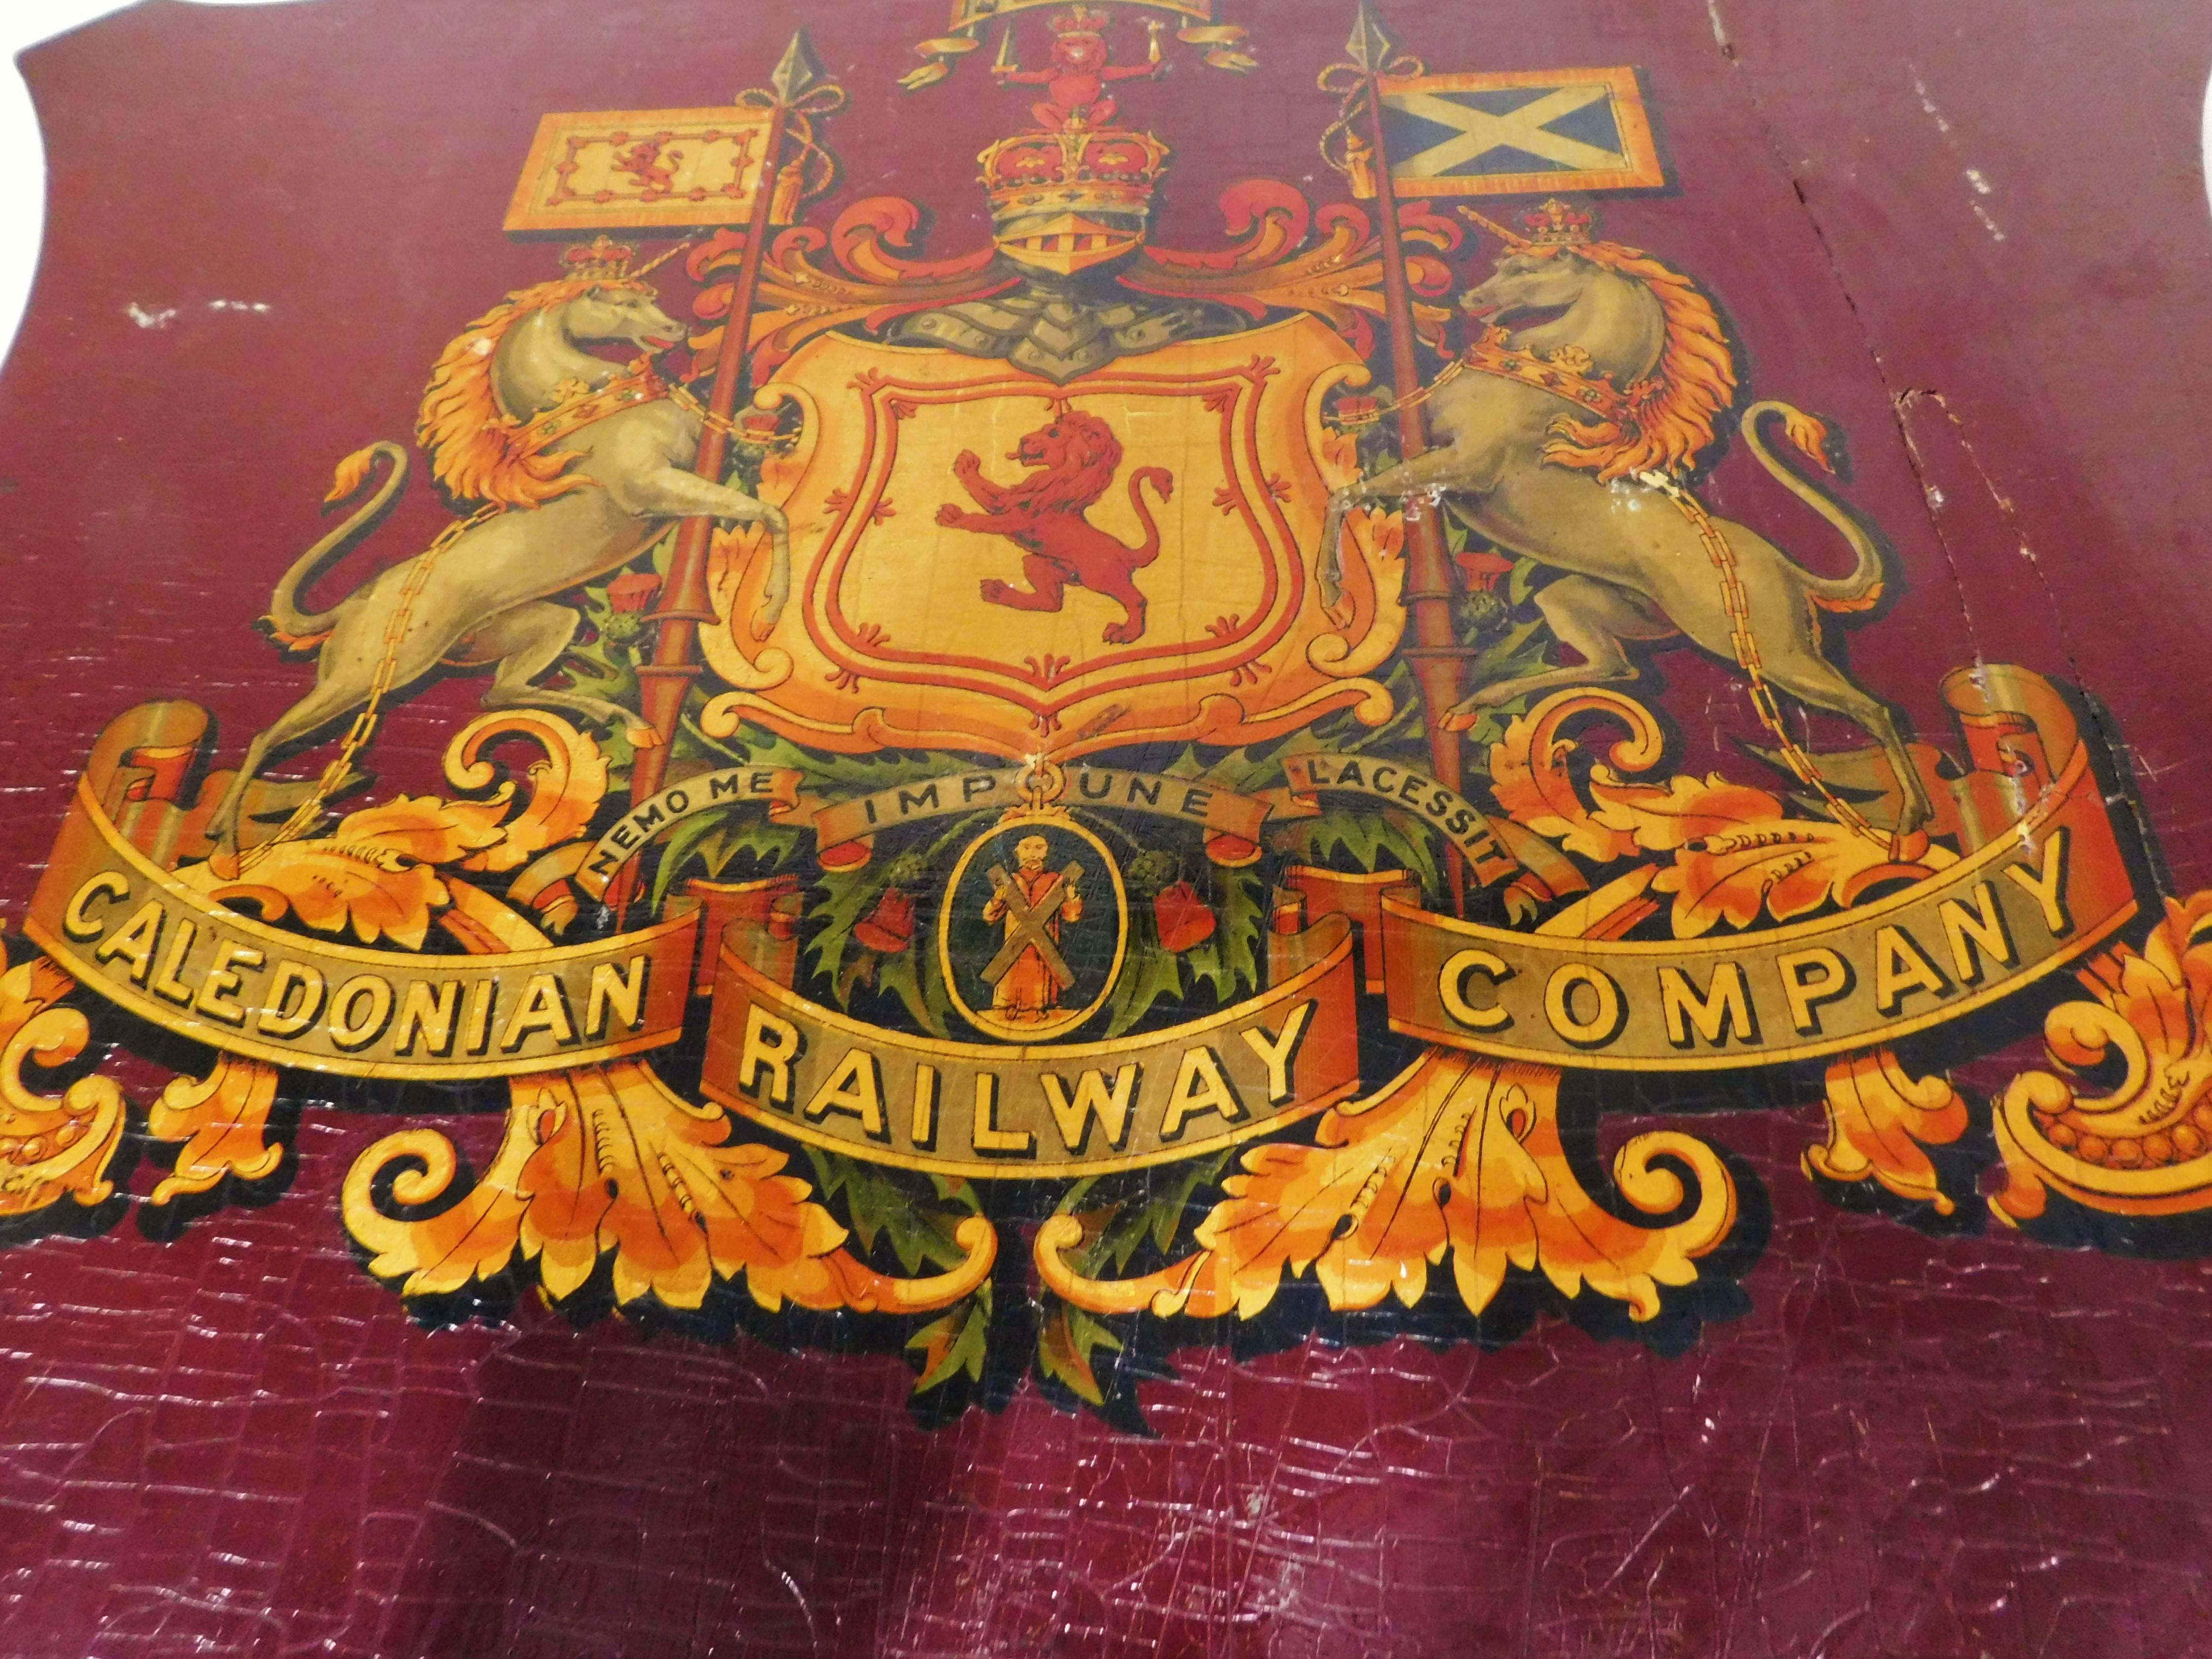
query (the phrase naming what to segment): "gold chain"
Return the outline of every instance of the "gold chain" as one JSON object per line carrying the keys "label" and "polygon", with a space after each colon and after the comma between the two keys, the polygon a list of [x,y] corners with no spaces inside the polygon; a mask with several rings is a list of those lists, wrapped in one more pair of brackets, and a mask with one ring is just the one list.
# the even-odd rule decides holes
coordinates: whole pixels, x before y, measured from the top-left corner
{"label": "gold chain", "polygon": [[1673,478],[1659,472],[1637,474],[1640,481],[1668,495],[1695,530],[1719,576],[1724,608],[1732,625],[1731,648],[1749,684],[1755,710],[1795,776],[1819,796],[1838,823],[1887,850],[1893,848],[1893,838],[1880,832],[1853,806],[1838,797],[1820,775],[1812,757],[1788,734],[1763,668],[1733,550],[1699,501]]}
{"label": "gold chain", "polygon": [[1468,367],[1468,359],[1462,356],[1453,358],[1432,381],[1404,397],[1380,404],[1371,412],[1352,416],[1333,416],[1338,425],[1348,428],[1361,428],[1374,425],[1393,414],[1425,401]]}
{"label": "gold chain", "polygon": [[414,606],[436,562],[463,535],[505,511],[503,505],[489,504],[467,519],[450,525],[412,564],[385,632],[383,653],[366,701],[343,741],[340,750],[319,778],[313,792],[269,840],[240,854],[238,865],[241,873],[276,848],[299,838],[319,817],[329,798],[350,773],[352,763],[373,737],[380,720],[381,705],[390,691]]}
{"label": "gold chain", "polygon": [[667,395],[681,408],[728,440],[741,441],[741,435],[734,423],[728,418],[716,414],[703,404],[682,383],[671,381],[666,383]]}

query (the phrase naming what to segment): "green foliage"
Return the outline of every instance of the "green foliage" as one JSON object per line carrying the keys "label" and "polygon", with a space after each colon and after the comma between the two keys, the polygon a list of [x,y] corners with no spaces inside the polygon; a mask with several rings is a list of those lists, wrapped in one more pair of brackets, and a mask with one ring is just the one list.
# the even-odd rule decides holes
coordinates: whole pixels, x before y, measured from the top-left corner
{"label": "green foliage", "polygon": [[905,1346],[921,1354],[921,1369],[911,1392],[918,1395],[964,1375],[975,1382],[981,1381],[988,1349],[992,1313],[988,1284],[910,1336]]}
{"label": "green foliage", "polygon": [[815,886],[817,901],[806,917],[815,929],[805,945],[811,975],[828,981],[840,1006],[849,1011],[855,987],[865,983],[897,996],[918,1026],[934,1036],[946,1037],[952,1004],[936,951],[927,947],[920,929],[907,951],[886,956],[863,947],[848,961],[854,928],[874,908],[889,885],[917,884],[940,864],[947,850],[995,815],[987,811],[964,816],[922,848],[886,860],[879,856],[858,870],[823,872]]}
{"label": "green foliage", "polygon": [[1199,885],[1210,885],[1217,926],[1212,937],[1178,955],[1165,949],[1152,900],[1157,893],[1179,878],[1184,860],[1169,849],[1155,848],[1140,854],[1124,871],[1132,888],[1128,936],[1122,969],[1106,1001],[1106,1037],[1117,1037],[1135,1026],[1162,1003],[1177,1004],[1206,986],[1214,1006],[1226,1006],[1237,997],[1240,985],[1255,992],[1261,988],[1258,942],[1265,918],[1266,884],[1256,870],[1214,867]]}
{"label": "green foliage", "polygon": [[805,947],[811,960],[810,973],[837,981],[853,928],[877,902],[885,884],[882,872],[870,866],[855,870],[823,872],[814,889],[819,898],[806,916],[815,930]]}
{"label": "green foliage", "polygon": [[758,806],[732,805],[703,812],[684,821],[663,842],[651,899],[656,912],[678,879],[690,875],[718,881],[739,857],[750,857],[749,873],[757,877],[772,873],[796,854],[805,837],[799,830],[772,824],[763,817]]}
{"label": "green foliage", "polygon": [[[1466,684],[1471,686],[1495,684],[1541,670],[1553,639],[1548,628],[1539,617],[1510,624],[1493,637],[1468,661]],[[1490,746],[1502,739],[1507,722],[1527,708],[1528,699],[1524,695],[1484,713],[1465,738],[1471,749],[1467,769],[1476,775],[1486,775]],[[1514,579],[1519,580],[1523,565],[1516,569]]]}
{"label": "green foliage", "polygon": [[[865,1255],[877,1256],[880,1247],[887,1247],[902,1273],[908,1277],[952,1269],[968,1259],[954,1234],[962,1222],[982,1212],[975,1187],[963,1180],[892,1169],[811,1146],[807,1148],[822,1200],[842,1216]],[[963,1376],[980,1382],[987,1358],[992,1322],[992,1285],[988,1282],[913,1334],[905,1346],[921,1357],[913,1392],[918,1395]]]}
{"label": "green foliage", "polygon": [[896,956],[879,957],[874,969],[877,985],[898,997],[917,1024],[933,1036],[947,1037],[952,1005],[935,951],[926,949],[919,940],[913,947]]}
{"label": "green foliage", "polygon": [[981,1212],[973,1184],[962,1180],[924,1175],[870,1163],[809,1146],[807,1151],[815,1170],[817,1188],[825,1200],[836,1200],[864,1253],[873,1255],[880,1242],[888,1243],[902,1273],[911,1277],[927,1269],[943,1271],[960,1266],[967,1256],[954,1236],[961,1222]]}
{"label": "green foliage", "polygon": [[[623,640],[605,593],[605,580],[584,590],[581,609],[592,637],[570,645],[561,663],[576,690],[608,700],[635,712],[641,708],[637,668],[640,658],[635,635]],[[635,752],[624,732],[617,730],[596,734],[612,769],[626,779]],[[610,573],[609,582],[620,573]]]}
{"label": "green foliage", "polygon": [[1419,880],[1425,892],[1433,896],[1443,890],[1432,845],[1426,831],[1408,828],[1420,821],[1395,809],[1368,807],[1362,811],[1332,806],[1313,818],[1294,821],[1275,833],[1277,848],[1310,864],[1342,868],[1346,864],[1364,872],[1401,868]]}
{"label": "green foliage", "polygon": [[1246,793],[1266,786],[1274,778],[1279,751],[1279,744],[1249,746],[1221,753],[1210,761],[1203,759],[1195,745],[1187,746],[1182,754],[1161,770],[1164,775],[1188,779],[1228,793]]}
{"label": "green foliage", "polygon": [[[1208,1157],[1147,1170],[1078,1181],[1062,1195],[1055,1213],[1079,1215],[1085,1221],[1088,1242],[1072,1255],[1072,1265],[1085,1277],[1124,1275],[1139,1251],[1147,1247],[1164,1258],[1172,1251],[1195,1195],[1217,1182],[1233,1154],[1225,1150]],[[1106,1393],[1097,1376],[1094,1356],[1100,1352],[1126,1352],[1124,1340],[1101,1320],[1047,1294],[1037,1337],[1036,1358],[1039,1371],[1094,1407],[1106,1407]]]}
{"label": "green foliage", "polygon": [[1124,1273],[1138,1250],[1148,1243],[1163,1257],[1170,1253],[1194,1194],[1217,1182],[1234,1153],[1226,1148],[1207,1157],[1127,1175],[1086,1178],[1071,1186],[1056,1207],[1056,1212],[1086,1215],[1092,1237],[1072,1259],[1079,1272],[1087,1277]]}
{"label": "green foliage", "polygon": [[1091,1357],[1100,1349],[1120,1352],[1126,1345],[1100,1321],[1083,1310],[1055,1301],[1040,1323],[1037,1346],[1039,1370],[1048,1378],[1064,1384],[1080,1399],[1095,1407],[1103,1407],[1106,1398]]}
{"label": "green foliage", "polygon": [[1212,937],[1186,953],[1194,987],[1201,980],[1210,984],[1216,1004],[1225,1006],[1237,997],[1240,985],[1255,994],[1261,988],[1259,945],[1267,911],[1267,885],[1256,867],[1220,868],[1215,871],[1217,930]]}
{"label": "green foliage", "polygon": [[1164,948],[1150,904],[1143,903],[1131,907],[1127,948],[1120,977],[1113,987],[1107,1003],[1106,1037],[1117,1037],[1138,1024],[1158,1002],[1179,999],[1182,993],[1182,965],[1181,958]]}

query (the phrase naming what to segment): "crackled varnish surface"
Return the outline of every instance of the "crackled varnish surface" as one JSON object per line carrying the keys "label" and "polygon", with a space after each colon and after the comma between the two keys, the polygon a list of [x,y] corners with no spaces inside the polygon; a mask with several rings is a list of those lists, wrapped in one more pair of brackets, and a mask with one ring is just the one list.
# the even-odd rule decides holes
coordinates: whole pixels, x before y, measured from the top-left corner
{"label": "crackled varnish surface", "polygon": [[2212,249],[2197,127],[2205,49],[2179,8],[1348,5],[1335,0],[849,0],[839,5],[322,0],[264,11],[149,4],[30,54],[55,179],[40,286],[0,391],[7,966],[0,982],[0,1650],[26,1655],[1103,1655],[2174,1656],[2212,1652],[2204,1514],[2212,1195],[2212,876],[2198,657],[2212,627],[2202,330]]}

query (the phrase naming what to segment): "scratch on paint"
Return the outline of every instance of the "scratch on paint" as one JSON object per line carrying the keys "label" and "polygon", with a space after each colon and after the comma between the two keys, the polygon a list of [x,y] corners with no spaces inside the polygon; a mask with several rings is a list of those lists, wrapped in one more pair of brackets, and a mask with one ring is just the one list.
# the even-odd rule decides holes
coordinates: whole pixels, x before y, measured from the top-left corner
{"label": "scratch on paint", "polygon": [[[1957,148],[1954,126],[1939,108],[1917,66],[1908,65],[1912,84],[1923,108],[1955,152]],[[1972,200],[1969,204],[1975,216],[1996,241],[2002,243],[2007,240],[2005,232],[1979,200]],[[1979,167],[1966,166],[1962,173],[1975,197],[1986,198],[1993,195],[1993,186]]]}
{"label": "scratch on paint", "polygon": [[174,307],[149,308],[142,307],[136,301],[125,304],[125,313],[142,329],[155,329],[164,327],[178,314]]}

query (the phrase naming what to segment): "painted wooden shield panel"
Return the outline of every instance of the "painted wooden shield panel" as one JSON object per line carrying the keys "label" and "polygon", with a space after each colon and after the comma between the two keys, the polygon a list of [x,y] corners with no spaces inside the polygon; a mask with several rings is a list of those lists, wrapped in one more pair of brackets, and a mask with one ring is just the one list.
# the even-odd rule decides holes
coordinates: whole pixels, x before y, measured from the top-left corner
{"label": "painted wooden shield panel", "polygon": [[2200,465],[2212,236],[2198,148],[2207,46],[2185,8],[1888,0],[1478,7],[1427,0],[307,0],[289,6],[136,5],[27,58],[55,163],[38,301],[0,382],[0,1655],[580,1659],[740,1655],[1735,1659],[2211,1659],[2212,793],[2204,762],[2212,470]]}

